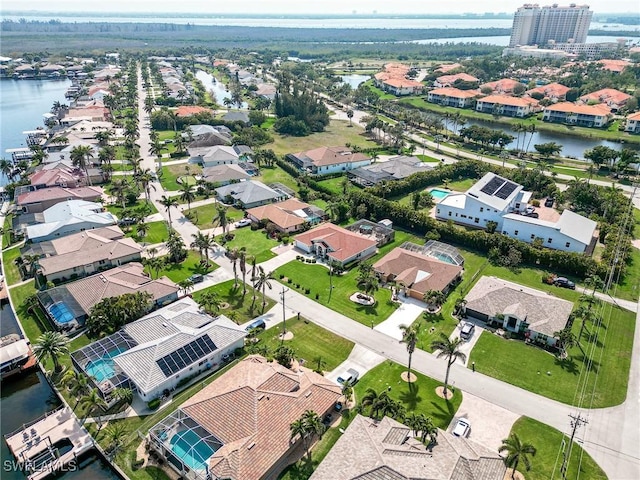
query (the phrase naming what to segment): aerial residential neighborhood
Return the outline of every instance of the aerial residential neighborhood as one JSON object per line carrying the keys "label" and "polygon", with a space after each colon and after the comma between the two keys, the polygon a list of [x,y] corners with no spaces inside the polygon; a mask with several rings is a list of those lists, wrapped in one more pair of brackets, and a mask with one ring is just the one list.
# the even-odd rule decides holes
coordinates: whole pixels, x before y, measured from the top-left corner
{"label": "aerial residential neighborhood", "polygon": [[[0,59],[3,95],[21,97],[21,88],[51,88],[51,97],[34,89],[30,94],[41,103],[14,140],[5,121],[1,137],[7,156],[0,163],[2,269],[0,273],[3,467],[8,479],[63,478],[233,480],[463,480],[640,479],[639,385],[640,345],[640,176],[640,41],[627,16],[581,5],[524,5],[509,13],[463,14],[449,18],[358,12],[325,17],[222,16],[218,19],[152,16],[150,22],[83,22],[4,19]],[[66,39],[34,54],[42,36]],[[443,28],[424,27],[428,19]],[[26,42],[20,54],[17,36]]]}

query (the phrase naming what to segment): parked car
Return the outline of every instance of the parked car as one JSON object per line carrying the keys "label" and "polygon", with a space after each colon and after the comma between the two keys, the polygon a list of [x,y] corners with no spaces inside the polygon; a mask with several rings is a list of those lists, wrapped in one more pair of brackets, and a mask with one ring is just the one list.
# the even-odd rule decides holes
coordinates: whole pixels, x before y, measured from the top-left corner
{"label": "parked car", "polygon": [[204,281],[204,276],[201,274],[195,274],[191,276],[186,279],[194,284],[199,283]]}
{"label": "parked car", "polygon": [[460,333],[460,337],[465,340],[469,340],[473,335],[475,330],[475,325],[471,323],[467,322],[465,322],[462,328]]}
{"label": "parked car", "polygon": [[347,386],[354,386],[357,381],[359,377],[359,373],[356,369],[349,368],[338,377],[337,382],[342,385],[346,387]]}
{"label": "parked car", "polygon": [[243,218],[234,224],[234,225],[236,228],[240,228],[245,227],[251,225],[251,220],[247,218]]}
{"label": "parked car", "polygon": [[538,212],[534,212],[526,214],[526,216],[533,218],[539,218],[539,216]]}
{"label": "parked car", "polygon": [[554,281],[554,285],[558,286],[559,287],[575,290],[575,282],[571,281],[564,277],[557,277]]}
{"label": "parked car", "polygon": [[531,206],[527,206],[529,207],[526,207],[525,212],[526,215],[529,215],[535,212],[535,207]]}
{"label": "parked car", "polygon": [[545,199],[544,206],[547,207],[553,207],[554,203],[555,203],[555,199],[552,197],[548,197]]}
{"label": "parked car", "polygon": [[125,218],[121,218],[118,222],[119,225],[128,226],[132,225],[136,223],[136,219],[131,217],[123,217]]}
{"label": "parked car", "polygon": [[257,319],[249,325],[244,329],[248,332],[249,332],[254,329],[263,330],[266,328],[266,324],[264,320],[262,319]]}
{"label": "parked car", "polygon": [[467,419],[465,418],[460,418],[456,424],[453,430],[453,435],[460,437],[467,437],[468,434],[470,430],[470,425]]}
{"label": "parked car", "polygon": [[332,415],[329,413],[324,416],[322,420],[323,425],[327,426],[331,423],[332,419]]}

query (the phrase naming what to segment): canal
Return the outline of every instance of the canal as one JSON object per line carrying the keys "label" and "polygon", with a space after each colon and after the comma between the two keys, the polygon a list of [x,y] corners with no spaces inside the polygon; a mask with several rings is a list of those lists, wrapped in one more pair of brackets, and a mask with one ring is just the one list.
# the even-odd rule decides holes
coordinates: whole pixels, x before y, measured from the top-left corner
{"label": "canal", "polygon": [[[231,92],[229,92],[224,84],[209,73],[199,69],[196,73],[196,78],[201,81],[204,86],[205,90],[212,92],[215,96],[216,101],[220,106],[224,106],[224,100],[231,97]],[[248,104],[243,101],[240,107],[242,109],[248,109]]]}

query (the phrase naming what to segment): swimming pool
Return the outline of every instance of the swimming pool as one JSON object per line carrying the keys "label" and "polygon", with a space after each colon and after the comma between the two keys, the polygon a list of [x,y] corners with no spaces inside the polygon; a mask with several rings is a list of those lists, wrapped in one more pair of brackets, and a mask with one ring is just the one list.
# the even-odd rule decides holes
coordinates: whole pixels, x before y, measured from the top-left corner
{"label": "swimming pool", "polygon": [[86,373],[93,378],[99,383],[109,379],[115,376],[115,365],[113,360],[109,357],[103,357],[98,359],[88,362],[85,368]]}
{"label": "swimming pool", "polygon": [[63,302],[59,302],[50,306],[48,310],[51,315],[57,323],[64,324],[74,321],[75,317],[68,306]]}
{"label": "swimming pool", "polygon": [[202,470],[206,469],[207,461],[215,452],[194,430],[180,430],[171,438],[170,442],[171,448],[174,453],[185,465],[194,470]]}
{"label": "swimming pool", "polygon": [[439,200],[443,199],[444,198],[452,192],[449,191],[436,188],[434,188],[429,191],[433,198]]}

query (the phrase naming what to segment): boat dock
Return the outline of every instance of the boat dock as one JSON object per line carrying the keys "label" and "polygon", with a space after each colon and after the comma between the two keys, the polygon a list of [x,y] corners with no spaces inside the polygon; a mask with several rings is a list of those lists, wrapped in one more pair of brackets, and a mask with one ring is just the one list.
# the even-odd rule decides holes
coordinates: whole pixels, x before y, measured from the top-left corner
{"label": "boat dock", "polygon": [[76,418],[70,408],[65,407],[48,413],[32,422],[24,425],[19,429],[12,433],[5,435],[5,439],[10,450],[18,463],[24,470],[29,480],[40,480],[57,471],[71,470],[76,467],[77,457],[94,447],[93,440],[89,434]]}

